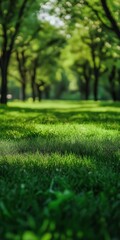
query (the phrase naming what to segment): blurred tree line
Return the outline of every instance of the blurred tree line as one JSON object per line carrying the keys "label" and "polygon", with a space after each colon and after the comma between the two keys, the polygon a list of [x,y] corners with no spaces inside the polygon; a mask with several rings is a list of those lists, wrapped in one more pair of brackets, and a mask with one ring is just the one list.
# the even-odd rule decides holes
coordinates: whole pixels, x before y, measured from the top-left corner
{"label": "blurred tree line", "polygon": [[60,0],[48,0],[0,0],[0,93],[1,103],[6,104],[11,93],[13,99],[19,98],[25,101],[28,97],[32,97],[33,101],[37,100],[53,98],[58,99],[63,98],[87,99],[107,99],[120,100],[120,7],[119,0],[91,0]]}

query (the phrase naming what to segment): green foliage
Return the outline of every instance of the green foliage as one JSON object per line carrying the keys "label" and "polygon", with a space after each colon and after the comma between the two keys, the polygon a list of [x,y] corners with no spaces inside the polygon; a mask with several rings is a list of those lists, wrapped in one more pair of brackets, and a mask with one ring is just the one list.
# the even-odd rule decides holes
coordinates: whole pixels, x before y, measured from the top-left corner
{"label": "green foliage", "polygon": [[1,191],[0,206],[0,220],[1,224],[0,233],[0,238],[6,240],[58,240],[89,239],[87,240],[100,239],[119,239],[119,218],[120,198],[119,193],[120,179],[119,175],[120,163],[120,138],[119,134],[120,126],[120,103],[113,104],[112,102],[72,102],[56,101],[52,102],[48,101],[41,104],[23,103],[9,103],[8,107],[1,106],[0,111],[0,118],[1,122],[0,129],[0,187]]}
{"label": "green foliage", "polygon": [[[38,0],[32,1],[25,0],[19,1],[20,0],[0,1],[1,6],[0,13],[0,43],[1,93],[1,97],[2,101],[6,102],[7,86],[11,86],[15,81],[20,82],[13,85],[12,93],[14,93],[14,87],[20,84],[23,88],[23,83],[25,84],[25,88],[33,96],[33,101],[43,92],[44,96],[46,95],[45,90],[46,89],[49,96],[55,96],[56,94],[55,90],[57,85],[63,86],[64,79],[63,74],[66,76],[65,85],[69,80],[68,89],[66,90],[78,90],[83,98],[89,99],[88,94],[91,98],[102,99],[109,99],[110,97],[114,100],[112,89],[114,90],[117,100],[119,100],[119,90],[120,86],[119,77],[119,56],[120,54],[119,39],[115,33],[117,31],[119,35],[119,25],[118,21],[119,17],[119,7],[118,0],[113,1],[93,0],[92,2],[88,0],[75,1],[71,0],[67,1],[62,0],[60,1],[55,0],[55,1]],[[110,11],[112,20],[110,20],[104,9],[104,4],[107,4],[108,11]],[[20,71],[16,57],[16,52],[19,54],[21,62],[21,73]],[[116,72],[112,78],[111,76],[111,70],[115,64]],[[22,61],[21,53],[24,53],[25,61]],[[17,94],[17,88],[13,98],[15,98]],[[97,97],[95,97],[95,88],[97,89],[96,93]],[[95,86],[95,81],[99,83]],[[63,90],[60,95],[64,94]],[[114,30],[114,25],[116,26],[115,31]],[[6,84],[9,80],[10,84]],[[5,85],[4,82],[4,76],[5,78]]]}

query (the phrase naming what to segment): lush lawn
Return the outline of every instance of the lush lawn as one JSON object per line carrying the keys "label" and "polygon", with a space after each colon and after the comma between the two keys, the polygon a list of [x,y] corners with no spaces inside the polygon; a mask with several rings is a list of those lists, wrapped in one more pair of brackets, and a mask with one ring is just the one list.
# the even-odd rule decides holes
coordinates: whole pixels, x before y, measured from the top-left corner
{"label": "lush lawn", "polygon": [[9,103],[8,107],[0,106],[0,240],[76,240],[80,239],[101,240],[116,240],[120,239],[120,104],[108,102],[67,102],[49,102],[51,101],[33,104],[27,103]]}

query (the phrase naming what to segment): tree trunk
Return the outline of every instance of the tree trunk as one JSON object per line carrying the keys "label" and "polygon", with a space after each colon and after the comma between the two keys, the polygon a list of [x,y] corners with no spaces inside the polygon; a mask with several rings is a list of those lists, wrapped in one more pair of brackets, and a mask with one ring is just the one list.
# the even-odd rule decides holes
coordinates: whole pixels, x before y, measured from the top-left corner
{"label": "tree trunk", "polygon": [[88,100],[89,98],[90,89],[89,84],[89,79],[86,79],[85,90],[85,100]]}
{"label": "tree trunk", "polygon": [[89,63],[87,60],[83,65],[83,73],[85,81],[85,85],[84,89],[85,95],[85,100],[88,100],[89,99],[90,89],[90,83],[91,73],[91,69],[89,65]]}
{"label": "tree trunk", "polygon": [[48,99],[50,98],[50,86],[46,86],[44,91],[45,95],[45,98]]}
{"label": "tree trunk", "polygon": [[120,101],[120,68],[118,71],[118,95],[117,100]]}
{"label": "tree trunk", "polygon": [[[98,99],[98,89],[99,77],[100,65],[99,63],[99,67],[96,62],[95,47],[93,42],[92,42],[91,49],[91,54],[93,62],[93,66],[94,78],[94,85],[93,89],[94,99],[96,102]],[[93,39],[91,40],[93,41]]]}
{"label": "tree trunk", "polygon": [[1,104],[7,104],[7,68],[4,66],[1,70],[1,78],[2,76],[1,85]]}
{"label": "tree trunk", "polygon": [[100,66],[101,65],[97,66],[95,55],[94,50],[93,51],[93,55],[92,53],[94,68],[93,66],[94,78],[94,84],[93,88],[94,100],[97,101],[98,99],[98,90],[99,76]]}
{"label": "tree trunk", "polygon": [[115,78],[114,80],[116,73],[116,66],[113,66],[111,72],[109,76],[109,80],[110,84],[111,94],[113,101],[116,101],[117,99],[115,88]]}
{"label": "tree trunk", "polygon": [[94,74],[95,78],[94,83],[94,100],[97,101],[98,99],[98,84],[99,80],[98,71],[97,69],[94,69]]}
{"label": "tree trunk", "polygon": [[111,93],[113,101],[116,101],[117,100],[116,93],[114,88],[111,88]]}
{"label": "tree trunk", "polygon": [[32,97],[34,103],[36,98],[35,89],[35,84],[32,80],[31,86],[32,90]]}
{"label": "tree trunk", "polygon": [[36,84],[36,85],[38,96],[39,103],[42,99],[42,90],[41,92],[39,84]]}
{"label": "tree trunk", "polygon": [[31,78],[31,82],[32,96],[33,102],[35,102],[36,96],[36,90],[37,84],[35,84],[36,79],[37,65],[37,59],[35,59],[33,63],[33,68]]}
{"label": "tree trunk", "polygon": [[7,90],[8,92],[7,85],[7,78],[8,70],[9,58],[9,54],[8,56],[6,52],[2,55],[4,56],[0,59],[1,61],[0,60],[1,75],[1,104],[7,104]]}
{"label": "tree trunk", "polygon": [[22,86],[22,101],[25,101],[26,99],[26,85],[23,81]]}
{"label": "tree trunk", "polygon": [[18,63],[18,69],[21,79],[21,83],[22,91],[21,89],[22,93],[22,100],[25,101],[26,99],[26,89],[27,79],[26,72],[27,72],[25,64],[26,62],[25,53],[23,50],[20,54],[17,50],[16,52],[16,59]]}

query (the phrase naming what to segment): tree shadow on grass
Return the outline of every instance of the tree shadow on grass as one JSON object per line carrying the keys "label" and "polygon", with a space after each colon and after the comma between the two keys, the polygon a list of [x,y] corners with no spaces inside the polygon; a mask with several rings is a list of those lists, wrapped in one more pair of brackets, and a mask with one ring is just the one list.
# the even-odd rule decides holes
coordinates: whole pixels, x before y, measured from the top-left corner
{"label": "tree shadow on grass", "polygon": [[3,137],[4,135],[4,128],[6,131],[12,129],[14,130],[23,133],[25,129],[28,129],[28,133],[31,126],[31,125],[36,124],[55,124],[59,123],[82,124],[92,124],[101,125],[105,129],[115,129],[120,130],[120,112],[112,111],[108,111],[106,112],[102,110],[103,111],[98,111],[91,109],[89,111],[84,108],[82,109],[78,107],[75,107],[73,111],[73,109],[68,109],[58,108],[60,109],[50,108],[41,109],[35,108],[30,108],[10,107],[6,107],[1,110],[1,125],[0,127],[3,132]]}
{"label": "tree shadow on grass", "polygon": [[99,106],[105,107],[109,107],[112,108],[110,107],[116,108],[120,108],[120,101],[113,102],[111,101],[101,101],[100,103],[99,101]]}
{"label": "tree shadow on grass", "polygon": [[[40,152],[44,154],[50,154],[56,152],[60,154],[71,153],[75,154],[79,156],[91,156],[99,161],[108,162],[113,160],[111,159],[116,159],[116,163],[115,166],[117,166],[119,158],[120,139],[117,133],[118,130],[120,130],[120,112],[87,111],[85,110],[83,111],[78,108],[75,108],[71,110],[65,110],[61,108],[58,110],[53,108],[39,109],[9,107],[5,107],[1,117],[0,132],[0,136],[1,142],[0,147],[0,151],[3,155],[7,154],[26,153],[35,153],[36,151]],[[106,132],[100,136],[100,131],[102,132],[104,130],[117,130],[114,134],[110,134]],[[74,126],[76,124],[84,126],[85,130],[80,134],[81,128]],[[91,130],[87,132],[87,129],[91,127],[91,129]],[[57,131],[58,125],[61,130]],[[53,129],[51,132],[50,130],[53,125]],[[67,132],[64,135],[64,129]],[[50,127],[46,128],[47,125],[50,125]],[[93,126],[96,126],[96,128],[92,129]],[[17,115],[13,115],[15,111]],[[72,134],[68,132],[72,130]]]}
{"label": "tree shadow on grass", "polygon": [[34,135],[27,136],[22,139],[21,138],[16,140],[15,139],[10,141],[7,140],[1,141],[0,148],[0,155],[4,157],[7,156],[14,156],[23,154],[35,154],[37,153],[50,156],[53,154],[58,154],[63,156],[66,155],[73,154],[78,158],[85,158],[85,157],[94,159],[97,164],[103,164],[103,165],[111,168],[115,171],[119,172],[120,170],[120,140],[119,136],[116,136],[113,140],[112,136],[111,139],[104,134],[101,139],[100,136],[96,136],[93,134],[82,136],[77,136],[71,135],[71,137],[65,136],[63,135],[59,136],[59,133],[46,133],[48,134],[44,133],[40,135],[40,133],[38,136]]}

